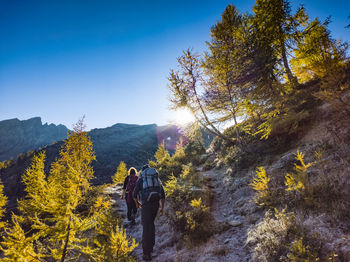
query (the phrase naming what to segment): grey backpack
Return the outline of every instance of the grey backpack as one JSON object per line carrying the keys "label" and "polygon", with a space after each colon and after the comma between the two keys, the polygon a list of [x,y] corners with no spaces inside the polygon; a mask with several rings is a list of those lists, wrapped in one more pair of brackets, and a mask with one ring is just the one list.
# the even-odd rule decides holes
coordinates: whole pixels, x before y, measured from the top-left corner
{"label": "grey backpack", "polygon": [[161,184],[158,178],[158,173],[156,169],[154,168],[147,168],[141,173],[141,177],[143,184],[142,193],[142,197],[146,202],[150,202],[159,201],[161,196],[160,192],[161,190]]}

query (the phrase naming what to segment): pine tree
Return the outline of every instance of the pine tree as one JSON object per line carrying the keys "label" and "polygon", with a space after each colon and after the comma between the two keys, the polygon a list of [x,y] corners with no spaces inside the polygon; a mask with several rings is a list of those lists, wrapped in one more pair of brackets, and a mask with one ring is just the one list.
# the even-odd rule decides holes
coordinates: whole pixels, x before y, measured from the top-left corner
{"label": "pine tree", "polygon": [[112,178],[113,184],[118,184],[123,183],[125,178],[126,178],[127,174],[127,167],[125,162],[121,161],[114,176]]}

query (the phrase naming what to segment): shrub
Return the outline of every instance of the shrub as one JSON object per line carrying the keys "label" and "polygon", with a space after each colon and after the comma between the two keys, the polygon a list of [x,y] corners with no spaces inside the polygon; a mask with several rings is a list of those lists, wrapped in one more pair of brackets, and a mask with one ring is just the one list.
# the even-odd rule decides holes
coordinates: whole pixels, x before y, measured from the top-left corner
{"label": "shrub", "polygon": [[308,169],[312,164],[313,163],[305,164],[304,159],[304,155],[303,153],[298,151],[296,156],[296,160],[297,160],[301,163],[299,164],[295,164],[295,173],[287,173],[285,177],[286,181],[285,182],[286,187],[287,185],[286,191],[296,191],[302,194],[305,194],[306,190],[307,185],[308,187],[308,182],[307,171]]}
{"label": "shrub", "polygon": [[185,165],[182,172],[179,177],[171,176],[169,180],[166,183],[164,188],[170,205],[170,210],[167,214],[168,219],[175,229],[184,234],[185,238],[189,242],[197,243],[205,240],[210,236],[213,231],[212,218],[208,205],[210,201],[210,196],[203,188],[203,180],[199,178],[198,174],[195,170],[192,165]]}
{"label": "shrub", "polygon": [[248,232],[247,242],[254,245],[254,254],[255,260],[260,261],[281,261],[285,260],[289,250],[289,240],[292,239],[295,233],[296,229],[294,214],[292,213],[287,213],[284,208],[280,213],[276,208],[273,216],[271,211],[266,212],[264,220]]}
{"label": "shrub", "polygon": [[300,164],[296,163],[294,167],[295,172],[287,173],[285,176],[285,184],[287,188],[285,190],[301,194],[302,197],[305,202],[306,200],[306,204],[311,205],[313,204],[313,186],[310,184],[308,176],[308,170],[312,165],[314,163],[311,163],[305,164],[304,159],[304,155],[303,153],[298,151],[296,155],[296,159],[299,163]]}
{"label": "shrub", "polygon": [[201,242],[206,240],[213,232],[212,227],[212,216],[208,207],[202,203],[202,199],[200,198],[198,199],[193,199],[190,204],[192,208],[190,211],[186,212],[187,223],[186,226],[186,234],[191,241],[197,242]]}
{"label": "shrub", "polygon": [[127,168],[125,162],[121,161],[118,167],[116,172],[112,178],[113,184],[119,184],[123,183],[125,178],[127,175]]}
{"label": "shrub", "polygon": [[[91,233],[90,239],[92,239],[93,247],[94,248],[91,257],[95,261],[111,261],[109,262],[115,261],[119,262],[134,261],[130,256],[131,252],[139,245],[135,241],[135,240],[128,236],[127,236],[125,231],[120,225],[119,221],[113,213],[110,205],[107,206],[105,201],[99,203],[106,205],[102,214],[95,218],[97,221],[96,225],[94,229]],[[95,204],[94,208],[98,208],[99,204]]]}
{"label": "shrub", "polygon": [[271,203],[271,195],[268,184],[269,184],[270,179],[267,175],[265,170],[264,167],[258,167],[258,170],[256,171],[256,175],[252,182],[251,181],[250,185],[256,192],[255,201],[258,205],[265,206],[269,206]]}
{"label": "shrub", "polygon": [[290,261],[293,262],[306,262],[319,261],[317,254],[313,254],[315,253],[311,250],[310,246],[304,244],[303,242],[303,238],[302,237],[297,240],[294,241],[291,246],[290,251],[287,256]]}

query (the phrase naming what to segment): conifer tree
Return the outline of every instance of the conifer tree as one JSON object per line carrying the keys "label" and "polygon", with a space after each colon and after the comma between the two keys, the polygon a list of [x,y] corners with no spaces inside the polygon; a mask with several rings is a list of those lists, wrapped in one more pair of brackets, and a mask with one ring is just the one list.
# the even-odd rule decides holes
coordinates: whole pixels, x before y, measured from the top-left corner
{"label": "conifer tree", "polygon": [[45,214],[45,210],[47,201],[48,187],[44,171],[45,163],[45,152],[40,152],[39,154],[34,156],[30,167],[26,169],[25,173],[22,177],[22,182],[26,185],[25,192],[27,193],[27,197],[25,199],[19,200],[18,204],[18,208],[27,221],[33,220],[37,216],[41,214]]}
{"label": "conifer tree", "polygon": [[125,178],[127,175],[127,167],[125,162],[123,161],[121,161],[114,176],[112,178],[113,184],[118,184],[123,183]]}
{"label": "conifer tree", "polygon": [[292,14],[289,0],[257,0],[253,8],[254,15],[253,24],[256,30],[256,35],[257,39],[273,49],[273,55],[277,63],[278,63],[276,69],[280,69],[282,74],[285,74],[290,83],[296,83],[296,79],[293,74],[289,65],[289,55],[294,48],[303,30],[303,27],[308,18],[303,7],[300,7],[295,14]]}
{"label": "conifer tree", "polygon": [[35,157],[32,166],[26,172],[23,181],[26,186],[27,195],[25,199],[20,202],[20,209],[23,213],[26,219],[30,221],[32,230],[34,230],[36,238],[41,238],[46,239],[45,243],[47,243],[45,255],[61,261],[65,261],[67,257],[81,253],[90,254],[91,250],[87,245],[86,241],[82,233],[95,225],[89,217],[81,216],[78,211],[78,206],[84,200],[84,195],[90,186],[89,181],[93,176],[93,172],[91,164],[95,157],[92,147],[92,143],[84,129],[83,120],[80,120],[69,135],[60,152],[59,160],[53,163],[47,180],[45,180],[44,167],[44,163],[45,155],[42,153]]}
{"label": "conifer tree", "polygon": [[159,143],[158,148],[154,156],[155,156],[156,160],[158,164],[162,164],[164,162],[169,160],[170,159],[170,155],[168,151],[169,150],[166,150],[164,142],[160,144]]}
{"label": "conifer tree", "polygon": [[40,258],[44,257],[35,251],[34,242],[37,235],[33,233],[32,237],[27,237],[23,229],[20,225],[18,219],[22,219],[14,214],[12,216],[12,228],[6,230],[6,235],[0,243],[0,249],[3,253],[4,257],[0,259],[0,260],[5,262],[20,261],[45,261]]}
{"label": "conifer tree", "polygon": [[249,50],[246,45],[249,32],[247,21],[249,17],[240,15],[237,10],[233,5],[228,5],[222,16],[222,20],[216,23],[211,30],[211,41],[207,43],[209,47],[209,51],[206,55],[205,60],[205,71],[208,77],[205,100],[207,105],[207,110],[216,115],[215,121],[219,122],[234,121],[236,139],[239,145],[242,149],[242,142],[238,130],[238,125],[237,118],[242,114],[243,106],[242,102],[245,85],[248,81],[249,68],[250,64],[247,57],[247,50]]}
{"label": "conifer tree", "polygon": [[179,71],[171,70],[169,78],[169,87],[171,94],[170,100],[172,109],[174,110],[185,107],[191,111],[197,121],[203,128],[229,142],[229,143],[233,143],[232,139],[224,135],[215,124],[215,121],[211,120],[205,106],[204,100],[199,90],[204,88],[205,83],[202,63],[199,55],[192,52],[189,48],[188,50],[184,51],[182,56],[178,57]]}
{"label": "conifer tree", "polygon": [[184,149],[184,142],[182,138],[182,136],[177,143],[176,145],[176,149],[174,155],[172,156],[175,161],[180,161],[180,162],[184,161],[184,160],[186,156]]}
{"label": "conifer tree", "polygon": [[330,21],[328,19],[322,23],[318,18],[310,22],[305,31],[302,41],[299,41],[297,48],[294,52],[294,56],[291,60],[292,67],[299,79],[303,82],[307,81],[315,77],[323,78],[327,73],[327,72],[336,70],[345,63],[346,57],[347,44],[340,41],[336,41],[331,38],[330,32],[327,27]]}

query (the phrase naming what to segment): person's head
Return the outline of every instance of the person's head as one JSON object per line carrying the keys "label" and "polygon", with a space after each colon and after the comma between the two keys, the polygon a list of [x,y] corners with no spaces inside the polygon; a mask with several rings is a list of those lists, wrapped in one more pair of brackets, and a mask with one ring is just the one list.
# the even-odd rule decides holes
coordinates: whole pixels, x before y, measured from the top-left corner
{"label": "person's head", "polygon": [[137,174],[137,170],[133,167],[131,167],[128,172],[129,175],[136,175]]}
{"label": "person's head", "polygon": [[147,164],[142,167],[142,171],[143,171],[148,168],[149,168],[149,165]]}

